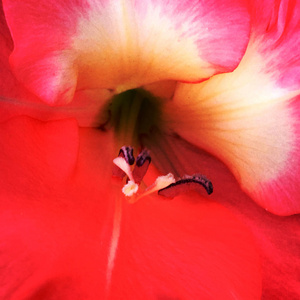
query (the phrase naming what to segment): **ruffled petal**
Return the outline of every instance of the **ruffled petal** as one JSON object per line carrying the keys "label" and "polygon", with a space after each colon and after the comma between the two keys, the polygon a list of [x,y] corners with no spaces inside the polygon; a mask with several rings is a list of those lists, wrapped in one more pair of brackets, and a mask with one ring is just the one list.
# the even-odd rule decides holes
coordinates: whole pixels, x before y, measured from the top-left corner
{"label": "ruffled petal", "polygon": [[67,106],[52,107],[43,102],[37,97],[26,89],[21,82],[17,80],[13,74],[9,64],[9,57],[13,49],[13,44],[2,9],[2,5],[0,5],[0,79],[0,122],[6,121],[15,116],[19,116],[26,115],[43,121],[58,120],[72,117],[77,119],[80,126],[98,126],[107,121],[102,118],[101,111],[103,107],[112,96],[112,92],[107,90],[101,90],[97,89],[81,91],[75,93],[73,102]]}
{"label": "ruffled petal", "polygon": [[[249,20],[247,1],[242,0],[178,1],[167,2],[150,0],[141,2],[127,1],[97,1],[93,0],[63,1],[16,1],[4,0],[4,9],[15,47],[10,60],[16,76],[29,90],[48,103],[66,103],[72,101],[76,89],[109,88],[121,91],[157,81],[171,79],[183,81],[199,81],[216,73],[231,70],[238,64],[245,49],[249,36]],[[238,38],[233,37],[232,32],[238,33]]]}
{"label": "ruffled petal", "polygon": [[[0,4],[0,80],[0,97],[19,98],[29,98],[30,93],[20,84],[12,73],[9,63],[9,57],[13,50],[13,43],[11,35],[6,22],[1,1]],[[34,98],[33,95],[30,97]]]}
{"label": "ruffled petal", "polygon": [[[115,210],[115,197],[119,183],[111,179],[111,164],[106,163],[113,157],[113,144],[111,134],[89,129],[80,129],[79,140],[74,137],[77,131],[71,120],[43,123],[23,116],[1,124],[1,168],[0,172],[1,188],[0,230],[1,240],[1,279],[0,295],[2,299],[56,299],[60,300],[87,299],[104,299],[106,294],[109,299],[165,299],[169,298],[196,299],[260,299],[261,289],[260,260],[251,234],[229,211],[196,195],[191,195],[196,201],[190,201],[190,197],[183,197],[174,201],[165,201],[156,196],[142,199],[132,206],[123,200],[119,242],[109,285],[107,285],[107,267],[110,250]],[[75,151],[77,153],[75,169],[73,165]],[[52,174],[55,169],[62,174]],[[156,175],[150,171],[150,179]]]}
{"label": "ruffled petal", "polygon": [[288,90],[299,90],[300,82],[300,54],[298,50],[300,45],[300,25],[299,21],[300,15],[300,4],[298,0],[277,0],[273,1],[267,0],[262,1],[256,0],[252,14],[252,20],[253,24],[252,29],[251,42],[249,47],[253,52],[258,54],[262,59],[261,67],[264,73],[271,77],[275,85]]}
{"label": "ruffled petal", "polygon": [[[166,111],[173,111],[171,116],[173,129],[189,141],[209,151],[224,161],[232,171],[245,191],[258,203],[266,209],[276,214],[287,215],[300,212],[300,195],[299,182],[300,166],[299,97],[300,87],[299,76],[300,58],[297,51],[291,50],[292,44],[296,47],[300,46],[300,29],[299,25],[300,3],[291,3],[285,1],[273,6],[277,14],[263,18],[265,27],[254,27],[250,43],[245,55],[237,69],[231,73],[218,75],[203,83],[195,85],[185,84],[180,85],[175,95],[173,103],[166,107]],[[271,26],[272,17],[277,20],[276,26]]]}

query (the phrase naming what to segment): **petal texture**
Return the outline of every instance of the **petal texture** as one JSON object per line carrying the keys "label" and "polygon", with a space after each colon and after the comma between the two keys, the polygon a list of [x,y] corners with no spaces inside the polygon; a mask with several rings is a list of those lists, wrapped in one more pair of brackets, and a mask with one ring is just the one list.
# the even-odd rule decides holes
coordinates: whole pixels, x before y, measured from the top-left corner
{"label": "petal texture", "polygon": [[[185,81],[199,81],[216,73],[231,70],[237,65],[245,49],[249,35],[249,20],[247,1],[240,0],[182,1],[99,1],[91,0],[65,1],[16,1],[4,0],[4,9],[15,47],[11,57],[11,63],[17,77],[35,94],[48,103],[66,103],[71,101],[76,89],[97,88],[111,88],[119,91],[140,86],[157,81],[171,79]],[[240,38],[233,37],[232,32],[237,32]]]}
{"label": "petal texture", "polygon": [[[78,131],[71,121],[42,123],[23,116],[1,124],[1,130],[6,133],[1,140],[1,169],[0,173],[1,187],[0,231],[1,239],[1,282],[0,293],[1,299],[19,300],[24,299],[105,299],[105,291],[109,299],[220,299],[260,299],[261,290],[260,261],[251,233],[226,208],[193,194],[173,201],[162,201],[157,197],[144,198],[133,206],[123,200],[119,243],[109,285],[107,291],[107,266],[111,242],[113,220],[116,208],[114,196],[119,192],[120,184],[110,177],[111,165],[107,163],[112,157],[112,135],[95,130],[80,129],[79,140],[67,138]],[[74,153],[78,150],[75,167],[72,172],[64,172],[58,181],[51,168],[42,167],[53,153],[59,152],[52,161],[52,165],[63,165],[64,153]],[[157,175],[152,169],[148,176],[148,181]],[[35,135],[41,140],[37,149]],[[64,148],[59,147],[61,139],[65,141]],[[47,142],[48,138],[53,141],[51,148]],[[23,132],[18,131],[22,124]],[[39,164],[34,163],[38,157]]]}
{"label": "petal texture", "polygon": [[[299,44],[299,24],[300,3],[282,1],[272,6],[274,11],[263,19],[265,28],[258,22],[259,16],[255,15],[258,26],[254,25],[251,40],[245,55],[237,69],[231,73],[218,75],[203,83],[195,85],[183,84],[178,87],[173,103],[166,110],[178,111],[171,116],[173,128],[186,139],[219,157],[228,165],[246,192],[264,208],[274,213],[284,215],[298,213],[300,209],[299,175],[300,171],[299,150],[299,100],[298,96],[300,88],[298,70],[300,63],[300,57],[291,47]],[[275,18],[277,22],[274,26],[269,25],[273,23]]]}

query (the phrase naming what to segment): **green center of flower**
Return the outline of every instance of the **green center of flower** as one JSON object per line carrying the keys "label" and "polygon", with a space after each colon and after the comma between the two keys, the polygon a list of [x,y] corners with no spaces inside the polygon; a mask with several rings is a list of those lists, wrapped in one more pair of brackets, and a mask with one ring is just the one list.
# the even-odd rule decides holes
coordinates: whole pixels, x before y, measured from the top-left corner
{"label": "green center of flower", "polygon": [[123,145],[141,146],[142,142],[141,143],[142,138],[151,136],[151,132],[161,128],[162,124],[161,111],[162,100],[155,97],[150,93],[142,89],[134,89],[123,92],[117,95],[112,98],[109,109],[111,124],[115,131],[117,140]]}

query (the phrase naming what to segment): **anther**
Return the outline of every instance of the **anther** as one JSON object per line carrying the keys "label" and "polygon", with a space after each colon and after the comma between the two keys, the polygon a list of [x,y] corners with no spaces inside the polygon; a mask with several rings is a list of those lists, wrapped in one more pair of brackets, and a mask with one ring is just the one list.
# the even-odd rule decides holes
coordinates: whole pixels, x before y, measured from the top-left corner
{"label": "anther", "polygon": [[130,146],[124,146],[120,149],[119,154],[119,156],[122,157],[124,157],[126,161],[129,165],[133,165],[135,161],[135,159],[133,155],[133,148]]}
{"label": "anther", "polygon": [[175,179],[172,173],[169,173],[169,174],[162,176],[157,177],[157,178],[153,184],[147,188],[143,194],[136,199],[137,200],[147,195],[151,194],[155,192],[163,189],[168,186],[169,186],[173,183],[175,183]]}
{"label": "anther", "polygon": [[158,194],[168,198],[173,198],[178,195],[192,190],[195,191],[200,191],[203,186],[209,196],[213,191],[213,186],[210,180],[208,180],[204,175],[198,174],[196,174],[192,176],[186,175],[180,179],[164,188],[159,190]]}
{"label": "anther", "polygon": [[151,158],[148,150],[146,149],[144,149],[138,156],[136,159],[136,163],[133,172],[133,177],[136,183],[139,184],[140,184],[144,177],[146,173],[151,162]]}
{"label": "anther", "polygon": [[[124,158],[127,164],[132,165],[134,164],[135,160],[133,154],[133,148],[129,146],[124,146],[120,149],[118,157],[120,157]],[[118,177],[122,179],[126,174],[124,171],[115,165],[113,166],[112,172],[113,176]]]}
{"label": "anther", "polygon": [[133,196],[138,190],[138,184],[137,184],[134,182],[130,180],[129,180],[127,184],[125,185],[124,186],[122,189],[123,194],[129,197]]}

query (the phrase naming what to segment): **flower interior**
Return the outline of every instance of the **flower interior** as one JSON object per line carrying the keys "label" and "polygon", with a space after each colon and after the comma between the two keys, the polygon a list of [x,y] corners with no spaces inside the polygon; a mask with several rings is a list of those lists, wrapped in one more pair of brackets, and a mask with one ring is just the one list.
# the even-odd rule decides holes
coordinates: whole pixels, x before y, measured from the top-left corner
{"label": "flower interior", "polygon": [[[119,152],[119,156],[113,160],[115,166],[113,169],[113,175],[122,179],[127,175],[122,191],[125,196],[130,197],[130,203],[134,203],[139,199],[154,192],[158,191],[158,194],[166,197],[173,198],[177,195],[192,190],[198,190],[199,186],[203,186],[209,195],[213,192],[212,184],[204,175],[198,175],[190,176],[186,174],[183,178],[175,179],[172,173],[158,177],[153,184],[145,189],[140,195],[136,195],[143,179],[151,162],[151,157],[148,151],[142,143],[146,139],[151,148],[151,143],[162,144],[156,138],[163,136],[155,134],[157,131],[161,131],[162,125],[161,110],[162,100],[143,89],[135,89],[123,92],[113,97],[109,103],[105,113],[108,119],[101,127],[103,129],[112,127],[115,133],[117,144],[128,144],[131,146],[122,146]],[[136,149],[142,149],[138,156],[135,164],[135,159],[133,153],[134,149],[134,145]]]}

